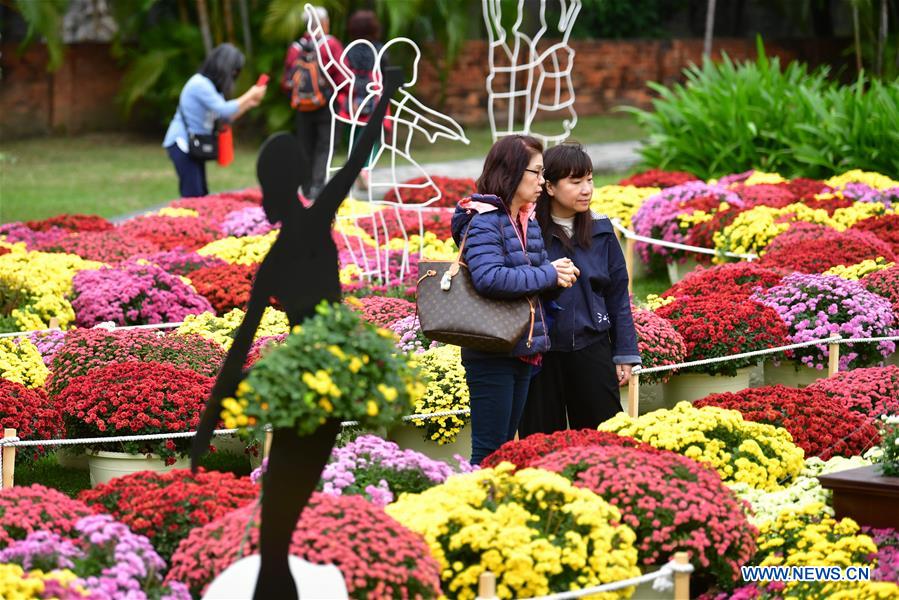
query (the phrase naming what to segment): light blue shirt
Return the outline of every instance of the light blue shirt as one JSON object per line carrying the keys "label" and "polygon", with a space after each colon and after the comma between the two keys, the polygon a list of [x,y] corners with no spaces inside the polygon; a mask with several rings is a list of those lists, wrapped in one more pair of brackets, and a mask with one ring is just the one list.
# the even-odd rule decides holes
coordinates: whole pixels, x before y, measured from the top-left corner
{"label": "light blue shirt", "polygon": [[239,110],[238,100],[227,101],[222,94],[217,91],[214,84],[209,78],[197,73],[192,76],[184,86],[181,92],[179,102],[180,110],[183,115],[184,119],[176,112],[169,125],[162,146],[166,148],[176,143],[183,152],[187,153],[187,132],[184,125],[185,120],[191,133],[196,134],[211,134],[216,118],[222,118],[230,120]]}

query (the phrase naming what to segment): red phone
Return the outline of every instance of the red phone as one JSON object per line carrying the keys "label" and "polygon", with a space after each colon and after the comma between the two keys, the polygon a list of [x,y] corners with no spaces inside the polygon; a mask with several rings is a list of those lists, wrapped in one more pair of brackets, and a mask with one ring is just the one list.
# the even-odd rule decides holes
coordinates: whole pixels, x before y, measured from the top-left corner
{"label": "red phone", "polygon": [[269,75],[267,74],[264,74],[260,75],[256,83],[256,85],[260,85],[264,86],[267,85],[269,79]]}

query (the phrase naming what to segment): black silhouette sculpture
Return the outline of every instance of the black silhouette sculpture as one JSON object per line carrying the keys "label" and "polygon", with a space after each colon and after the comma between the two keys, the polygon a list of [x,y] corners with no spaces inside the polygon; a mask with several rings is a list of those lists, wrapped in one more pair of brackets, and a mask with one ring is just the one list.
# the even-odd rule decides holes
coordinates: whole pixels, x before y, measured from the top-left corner
{"label": "black silhouette sculpture", "polygon": [[[338,254],[331,235],[331,227],[337,211],[367,159],[381,130],[381,125],[390,99],[403,82],[399,67],[384,69],[383,93],[375,110],[345,165],[327,184],[311,207],[305,209],[296,197],[303,173],[297,170],[311,168],[301,162],[299,142],[292,134],[282,133],[271,136],[262,146],[257,162],[257,175],[263,191],[263,207],[270,222],[281,222],[280,233],[256,274],[245,316],[212,390],[193,442],[191,457],[192,468],[196,470],[198,460],[208,449],[214,429],[220,418],[222,399],[233,395],[244,374],[242,370],[264,311],[272,297],[276,298],[286,311],[291,328],[314,314],[316,306],[323,300],[336,302],[341,300]],[[274,430],[263,486],[260,538],[261,565],[253,600],[296,599],[298,594],[288,564],[290,541],[298,519],[318,482],[340,429],[340,420],[330,419],[311,435],[300,437],[293,428],[278,428]]]}

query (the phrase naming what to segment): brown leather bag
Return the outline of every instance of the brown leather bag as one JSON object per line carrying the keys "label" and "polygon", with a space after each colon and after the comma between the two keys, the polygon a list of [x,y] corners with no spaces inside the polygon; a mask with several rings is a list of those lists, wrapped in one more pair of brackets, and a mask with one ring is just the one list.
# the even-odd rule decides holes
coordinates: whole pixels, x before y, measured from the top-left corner
{"label": "brown leather bag", "polygon": [[498,300],[484,297],[476,291],[468,267],[463,261],[463,253],[468,233],[467,229],[460,245],[459,253],[454,261],[420,261],[419,266],[420,277],[417,287],[417,311],[422,331],[430,340],[488,352],[509,353],[522,337],[527,334],[527,346],[531,346],[534,328],[536,306],[534,300],[527,297],[511,300]]}

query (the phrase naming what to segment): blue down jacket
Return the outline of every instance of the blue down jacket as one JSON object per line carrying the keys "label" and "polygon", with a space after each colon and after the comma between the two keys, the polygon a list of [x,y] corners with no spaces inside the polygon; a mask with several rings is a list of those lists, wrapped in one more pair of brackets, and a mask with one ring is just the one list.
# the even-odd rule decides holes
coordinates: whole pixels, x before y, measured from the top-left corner
{"label": "blue down jacket", "polygon": [[562,309],[555,313],[550,336],[553,351],[576,351],[597,342],[602,335],[610,335],[613,361],[617,364],[640,364],[640,360],[628,289],[628,277],[624,257],[610,221],[604,216],[594,214],[592,240],[589,248],[584,249],[575,243],[573,251],[567,250],[561,241],[554,235],[547,251],[551,261],[568,256],[580,270],[580,275],[574,286],[562,290],[554,302]]}
{"label": "blue down jacket", "polygon": [[[497,196],[473,194],[471,198],[460,202],[453,216],[451,226],[454,240],[460,244],[465,231],[469,228],[463,257],[470,271],[475,289],[486,298],[512,299],[541,294],[557,287],[557,273],[547,256],[540,227],[531,214],[525,231],[527,254],[523,251],[519,228],[514,223],[506,207]],[[512,350],[511,356],[527,356],[547,351],[549,347],[545,315],[542,303],[538,297],[534,329],[531,348],[527,347],[527,333]],[[467,351],[468,356],[487,354]]]}

